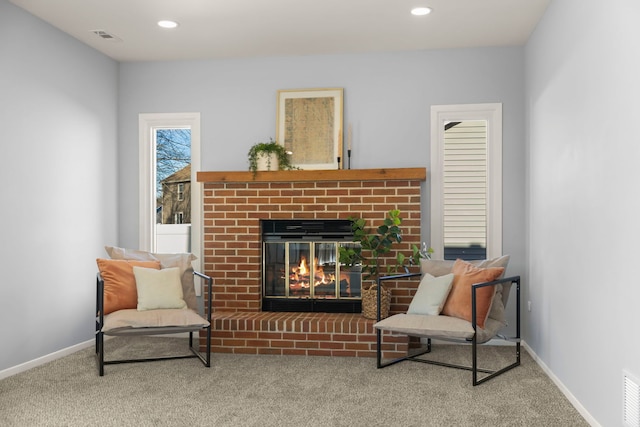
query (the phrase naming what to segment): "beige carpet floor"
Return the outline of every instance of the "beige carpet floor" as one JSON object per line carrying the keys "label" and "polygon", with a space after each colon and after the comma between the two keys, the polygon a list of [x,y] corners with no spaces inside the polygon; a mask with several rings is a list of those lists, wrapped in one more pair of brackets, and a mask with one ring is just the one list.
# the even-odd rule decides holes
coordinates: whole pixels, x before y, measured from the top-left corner
{"label": "beige carpet floor", "polygon": [[[586,422],[525,351],[522,356],[522,365],[482,385],[471,387],[471,372],[411,362],[406,362],[378,370],[374,359],[351,358],[212,354],[212,368],[205,368],[197,359],[105,366],[105,377],[98,377],[93,347],[0,381],[0,426],[272,426],[588,426]],[[156,355],[186,348],[185,340],[176,338],[115,338],[106,342],[107,355],[119,357],[148,354],[151,350]],[[435,348],[432,356],[451,361],[466,361],[470,347],[447,345]],[[503,347],[483,347],[482,357],[497,360],[505,357]]]}

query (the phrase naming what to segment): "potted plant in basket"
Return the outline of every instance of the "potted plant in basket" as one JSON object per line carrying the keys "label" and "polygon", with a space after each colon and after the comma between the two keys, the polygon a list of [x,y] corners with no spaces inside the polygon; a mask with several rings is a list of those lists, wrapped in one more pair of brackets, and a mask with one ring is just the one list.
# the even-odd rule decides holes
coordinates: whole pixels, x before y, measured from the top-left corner
{"label": "potted plant in basket", "polygon": [[[371,279],[377,282],[377,278],[381,273],[381,257],[389,253],[395,243],[401,243],[402,237],[401,225],[402,221],[399,210],[390,210],[382,224],[374,229],[367,228],[365,219],[349,217],[352,222],[353,238],[360,245],[347,245],[339,247],[339,262],[346,267],[361,266],[365,281]],[[406,268],[405,263],[413,264],[425,256],[429,256],[432,251],[430,248],[421,252],[416,245],[412,245],[412,253],[408,258],[404,253],[398,252],[393,264],[386,264],[386,274],[396,273],[401,266]],[[369,288],[362,287],[362,295],[363,315],[368,318],[376,318],[377,283],[373,283]],[[383,317],[388,316],[391,290],[381,287],[381,312]]]}
{"label": "potted plant in basket", "polygon": [[263,142],[254,144],[250,149],[248,153],[249,170],[253,172],[254,178],[257,171],[262,170],[287,170],[298,169],[291,165],[289,156],[291,153],[286,151],[285,147],[270,138],[270,142],[263,143]]}

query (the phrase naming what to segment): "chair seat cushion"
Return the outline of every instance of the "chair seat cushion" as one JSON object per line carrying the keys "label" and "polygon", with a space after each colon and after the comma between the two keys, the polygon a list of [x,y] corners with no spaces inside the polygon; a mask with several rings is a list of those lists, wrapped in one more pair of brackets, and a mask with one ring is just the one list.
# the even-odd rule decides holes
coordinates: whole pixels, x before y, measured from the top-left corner
{"label": "chair seat cushion", "polygon": [[[415,336],[440,339],[458,339],[469,340],[473,338],[474,331],[470,322],[459,318],[442,315],[428,315],[406,314],[402,313],[391,316],[374,324],[374,328],[385,331]],[[502,326],[501,323],[492,319],[487,319],[485,329],[477,328],[477,342],[480,343],[486,342],[494,336]]]}
{"label": "chair seat cushion", "polygon": [[[146,334],[153,333],[161,333],[163,328],[168,328],[169,330],[163,332],[168,333],[192,330],[195,330],[209,326],[209,322],[192,310],[187,308],[183,309],[161,309],[142,311],[134,309],[119,310],[108,315],[104,316],[104,323],[101,331],[106,334],[113,335],[120,334],[128,330]],[[158,329],[151,333],[150,328]],[[173,331],[172,328],[180,330]]]}

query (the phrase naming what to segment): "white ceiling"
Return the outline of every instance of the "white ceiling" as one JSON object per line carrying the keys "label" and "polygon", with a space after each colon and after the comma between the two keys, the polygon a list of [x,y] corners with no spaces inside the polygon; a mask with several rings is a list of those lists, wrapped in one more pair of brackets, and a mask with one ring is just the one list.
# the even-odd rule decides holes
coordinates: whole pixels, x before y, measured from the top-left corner
{"label": "white ceiling", "polygon": [[[524,44],[544,12],[550,0],[54,0],[9,0],[16,5],[118,61],[147,61],[325,54],[493,46],[516,46]],[[409,10],[416,6],[430,6],[434,11],[429,15],[420,17],[412,16]],[[170,30],[160,28],[155,24],[164,18],[180,22],[178,28]],[[101,39],[92,30],[102,30],[117,37],[117,41]]]}

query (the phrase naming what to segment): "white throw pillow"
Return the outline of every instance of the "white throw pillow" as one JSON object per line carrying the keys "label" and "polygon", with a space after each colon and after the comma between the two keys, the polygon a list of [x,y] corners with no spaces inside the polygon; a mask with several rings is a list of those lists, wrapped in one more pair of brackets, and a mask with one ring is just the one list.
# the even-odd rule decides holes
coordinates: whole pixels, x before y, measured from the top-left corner
{"label": "white throw pillow", "polygon": [[407,311],[408,314],[439,315],[442,310],[451,288],[454,276],[452,273],[437,277],[425,273]]}
{"label": "white throw pillow", "polygon": [[184,300],[179,268],[175,267],[158,270],[141,267],[133,267],[138,297],[137,310],[169,309],[173,308],[177,309],[181,309],[187,306]]}

